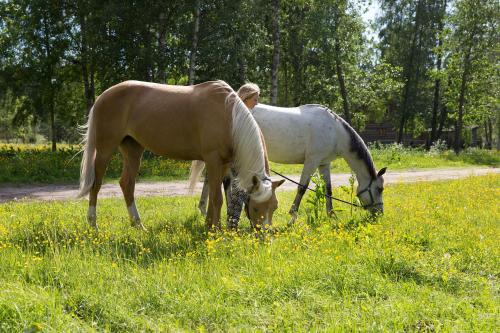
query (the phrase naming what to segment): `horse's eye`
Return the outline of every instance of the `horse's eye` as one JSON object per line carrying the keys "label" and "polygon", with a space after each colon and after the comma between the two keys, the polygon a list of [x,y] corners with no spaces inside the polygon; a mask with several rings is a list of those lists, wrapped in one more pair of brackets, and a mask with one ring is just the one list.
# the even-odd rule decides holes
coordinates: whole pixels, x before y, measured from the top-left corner
{"label": "horse's eye", "polygon": [[377,189],[380,194],[382,194],[382,193],[384,189],[383,188],[379,188]]}

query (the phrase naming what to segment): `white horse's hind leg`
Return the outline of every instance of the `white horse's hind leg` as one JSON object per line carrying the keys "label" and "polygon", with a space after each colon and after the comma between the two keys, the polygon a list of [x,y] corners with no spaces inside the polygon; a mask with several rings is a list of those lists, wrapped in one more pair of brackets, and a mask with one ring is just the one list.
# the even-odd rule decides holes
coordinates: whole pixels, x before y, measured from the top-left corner
{"label": "white horse's hind leg", "polygon": [[308,159],[304,164],[304,166],[299,183],[302,184],[298,186],[297,193],[289,213],[292,217],[289,223],[293,223],[297,217],[298,209],[303,196],[305,193],[310,181],[311,176],[318,167],[320,162],[318,159]]}
{"label": "white horse's hind leg", "polygon": [[209,188],[208,177],[206,173],[205,172],[205,177],[204,181],[201,195],[198,207],[199,210],[202,215],[205,216],[207,215],[207,207],[209,192]]}
{"label": "white horse's hind leg", "polygon": [[96,206],[91,206],[90,204],[88,208],[87,219],[88,223],[94,228],[97,229],[97,225],[96,218],[97,218],[96,211]]}
{"label": "white horse's hind leg", "polygon": [[333,213],[332,198],[331,200],[332,192],[331,178],[330,171],[330,163],[327,164],[324,164],[319,166],[319,170],[321,174],[322,178],[325,183],[326,192],[327,196],[325,199],[326,199],[326,211],[329,216]]}

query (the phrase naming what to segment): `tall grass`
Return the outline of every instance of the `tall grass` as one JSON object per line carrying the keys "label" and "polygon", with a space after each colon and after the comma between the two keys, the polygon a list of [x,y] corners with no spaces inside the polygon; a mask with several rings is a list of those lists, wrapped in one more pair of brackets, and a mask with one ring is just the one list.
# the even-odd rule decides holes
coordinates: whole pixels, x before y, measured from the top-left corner
{"label": "tall grass", "polygon": [[[385,193],[386,214],[376,222],[368,220],[364,214],[347,210],[339,211],[337,220],[321,215],[312,223],[308,223],[317,203],[313,197],[303,207],[295,224],[289,228],[287,212],[294,192],[279,193],[280,206],[275,217],[276,234],[256,238],[245,219],[240,233],[205,234],[202,217],[196,213],[196,198],[138,198],[138,205],[149,232],[140,232],[130,227],[122,200],[114,199],[100,200],[98,217],[102,230],[97,234],[87,227],[85,219],[86,201],[38,203],[16,202],[0,205],[0,331],[80,331],[99,330],[122,331],[316,331],[495,331],[499,326],[499,250],[498,243],[500,212],[498,204],[500,177],[494,175],[454,181],[388,186]],[[348,200],[349,191],[337,190],[336,195]]]}
{"label": "tall grass", "polygon": [[[67,146],[61,145],[56,152],[50,151],[50,146],[36,145],[0,145],[0,183],[59,183],[78,182],[79,176],[81,159],[80,146]],[[139,178],[143,177],[150,180],[172,180],[185,178],[189,173],[189,162],[171,160],[145,152],[141,164]],[[115,153],[107,167],[107,179],[119,179],[122,168],[122,161],[120,153]]]}

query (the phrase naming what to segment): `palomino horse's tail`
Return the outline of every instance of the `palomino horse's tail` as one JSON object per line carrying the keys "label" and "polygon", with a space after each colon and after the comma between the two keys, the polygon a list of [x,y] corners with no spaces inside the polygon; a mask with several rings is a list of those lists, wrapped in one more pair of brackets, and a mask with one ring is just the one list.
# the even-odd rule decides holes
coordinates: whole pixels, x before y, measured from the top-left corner
{"label": "palomino horse's tail", "polygon": [[205,163],[204,161],[194,160],[191,165],[189,181],[189,185],[188,190],[190,194],[192,194],[194,190],[196,183],[200,177],[201,174],[205,167]]}
{"label": "palomino horse's tail", "polygon": [[95,125],[93,121],[94,108],[92,108],[89,113],[88,123],[80,128],[86,130],[82,142],[84,144],[82,161],[81,165],[80,176],[80,183],[79,192],[76,198],[81,198],[89,193],[94,183],[95,177],[95,167],[96,145]]}

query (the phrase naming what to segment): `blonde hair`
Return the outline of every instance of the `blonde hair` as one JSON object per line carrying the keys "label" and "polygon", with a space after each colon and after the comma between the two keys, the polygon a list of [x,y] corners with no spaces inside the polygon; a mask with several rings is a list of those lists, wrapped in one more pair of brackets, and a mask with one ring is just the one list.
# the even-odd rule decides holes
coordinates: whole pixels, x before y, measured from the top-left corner
{"label": "blonde hair", "polygon": [[257,84],[251,83],[246,83],[238,89],[237,93],[239,97],[240,97],[242,101],[245,101],[250,98],[255,94],[259,95],[260,93],[260,89]]}

